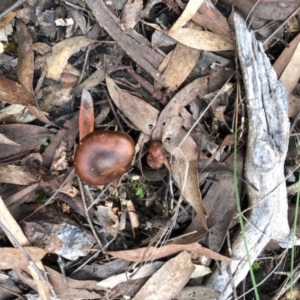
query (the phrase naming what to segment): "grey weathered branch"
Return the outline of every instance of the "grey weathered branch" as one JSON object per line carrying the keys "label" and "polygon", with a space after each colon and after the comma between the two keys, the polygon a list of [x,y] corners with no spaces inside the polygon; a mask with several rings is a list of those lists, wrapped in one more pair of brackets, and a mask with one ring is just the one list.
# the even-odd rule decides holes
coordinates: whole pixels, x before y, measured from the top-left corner
{"label": "grey weathered branch", "polygon": [[[253,32],[249,32],[243,19],[235,12],[234,21],[236,34],[238,55],[242,71],[245,86],[248,117],[248,137],[245,170],[245,179],[258,189],[256,191],[248,184],[247,189],[250,203],[253,207],[245,225],[247,243],[251,258],[251,265],[270,240],[286,241],[289,236],[290,230],[287,219],[287,195],[283,169],[288,145],[289,131],[288,108],[288,101],[283,84],[278,80],[261,43],[257,42]],[[222,296],[218,299],[229,299],[232,292],[230,273],[235,287],[246,277],[249,270],[244,243],[240,233],[235,239],[232,247],[233,253],[232,257],[239,260],[228,263],[222,263],[220,276],[218,270],[210,279],[209,286],[221,292]]]}

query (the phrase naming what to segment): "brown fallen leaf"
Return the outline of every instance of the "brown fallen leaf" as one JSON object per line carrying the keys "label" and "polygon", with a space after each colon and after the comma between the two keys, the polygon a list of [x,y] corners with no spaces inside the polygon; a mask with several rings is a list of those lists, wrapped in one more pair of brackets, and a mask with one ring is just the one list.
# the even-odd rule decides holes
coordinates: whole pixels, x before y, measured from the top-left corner
{"label": "brown fallen leaf", "polygon": [[81,141],[87,134],[88,134],[94,131],[94,109],[93,100],[91,94],[85,89],[82,90],[81,102],[79,118],[79,135]]}
{"label": "brown fallen leaf", "polygon": [[1,101],[12,104],[18,104],[26,106],[36,106],[36,103],[33,94],[26,89],[26,88],[19,84],[18,83],[6,78],[2,77],[0,77],[0,101]]}
{"label": "brown fallen leaf", "polygon": [[[158,110],[146,102],[120,89],[111,78],[107,76],[106,81],[109,93],[111,97],[116,105],[137,128],[137,129],[141,131],[148,136],[151,135],[156,123],[159,114],[159,110]],[[140,112],[137,114],[136,112]]]}
{"label": "brown fallen leaf", "polygon": [[32,45],[33,44],[31,35],[25,24],[20,20],[16,20],[16,24],[18,43],[18,59],[17,72],[18,80],[29,92],[33,94],[33,86],[34,64],[34,53]]}
{"label": "brown fallen leaf", "polygon": [[[24,254],[20,249],[16,248],[0,248],[0,269],[10,269],[22,267],[26,267],[29,263],[28,259],[24,256]],[[43,249],[42,249],[35,247],[24,247],[24,249],[29,255],[34,262],[37,262],[43,258],[48,252]]]}
{"label": "brown fallen leaf", "polygon": [[182,251],[192,251],[200,255],[204,255],[216,260],[225,261],[232,261],[232,259],[215,252],[207,248],[202,247],[200,244],[197,243],[187,244],[188,245],[180,244],[174,244],[166,245],[159,247],[147,247],[130,250],[116,251],[108,251],[107,253],[111,255],[116,258],[120,258],[129,261],[137,262],[146,261],[156,260],[165,257],[169,256]]}
{"label": "brown fallen leaf", "polygon": [[[139,299],[150,300],[154,299],[159,300],[170,300],[174,298],[182,289],[186,284],[190,278],[195,268],[191,260],[191,256],[188,252],[184,251],[173,258],[167,262],[153,275],[151,277],[135,296],[132,300],[141,300]],[[161,289],[162,285],[165,288]]]}

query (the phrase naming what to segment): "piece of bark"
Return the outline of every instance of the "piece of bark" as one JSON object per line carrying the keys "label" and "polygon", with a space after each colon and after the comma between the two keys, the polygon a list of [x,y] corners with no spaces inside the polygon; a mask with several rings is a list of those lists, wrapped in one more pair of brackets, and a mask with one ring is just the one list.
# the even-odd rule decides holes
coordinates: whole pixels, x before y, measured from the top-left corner
{"label": "piece of bark", "polygon": [[100,26],[104,28],[107,32],[126,52],[130,57],[155,79],[159,80],[161,76],[160,72],[158,70],[159,65],[163,60],[163,56],[144,44],[139,43],[138,41],[125,32],[121,30],[118,24],[119,20],[114,16],[112,14],[102,0],[86,0],[87,4],[92,11],[96,19]]}
{"label": "piece of bark", "polygon": [[[251,258],[251,265],[271,239],[279,241],[286,240],[290,232],[287,216],[287,196],[283,168],[288,146],[289,129],[288,112],[288,99],[283,84],[279,81],[265,53],[262,45],[256,41],[253,32],[249,32],[245,23],[241,17],[235,13],[234,18],[238,53],[245,85],[248,116],[248,137],[245,170],[245,179],[255,186],[257,190],[247,185],[249,201],[252,208],[249,216],[247,216],[248,221],[245,225],[245,234]],[[208,284],[212,288],[220,291],[222,295],[219,299],[228,299],[232,292],[232,281],[235,287],[245,278],[249,270],[249,264],[246,257],[245,246],[240,233],[235,240],[232,247],[233,253],[232,258],[239,260],[221,264],[221,276],[218,271],[213,274]],[[232,274],[232,280],[229,274],[229,268]]]}

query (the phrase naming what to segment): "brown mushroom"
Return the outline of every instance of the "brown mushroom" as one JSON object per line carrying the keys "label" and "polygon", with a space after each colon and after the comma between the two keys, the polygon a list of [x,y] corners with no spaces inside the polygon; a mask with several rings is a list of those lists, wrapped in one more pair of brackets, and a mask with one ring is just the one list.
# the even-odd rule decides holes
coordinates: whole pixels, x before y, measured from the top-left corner
{"label": "brown mushroom", "polygon": [[83,138],[78,147],[75,153],[74,160],[75,171],[82,181],[90,185],[103,185],[108,183],[127,172],[131,164],[135,151],[135,146],[134,142],[130,136],[123,132],[111,131],[99,131],[90,133]]}
{"label": "brown mushroom", "polygon": [[162,143],[158,141],[152,141],[149,146],[148,149],[148,151],[146,159],[148,166],[153,169],[157,169],[161,168],[164,164],[165,160],[165,152]]}

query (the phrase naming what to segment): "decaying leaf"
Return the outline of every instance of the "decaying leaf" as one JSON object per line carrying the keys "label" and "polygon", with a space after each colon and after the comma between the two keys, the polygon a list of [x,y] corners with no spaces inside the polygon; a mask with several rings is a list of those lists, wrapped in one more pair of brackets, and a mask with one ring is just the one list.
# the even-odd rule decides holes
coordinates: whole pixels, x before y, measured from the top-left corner
{"label": "decaying leaf", "polygon": [[18,104],[26,106],[36,106],[36,103],[33,94],[26,89],[26,88],[19,84],[18,83],[6,78],[2,77],[0,79],[0,101],[1,101],[12,104]]}
{"label": "decaying leaf", "polygon": [[[183,251],[174,258],[165,263],[146,283],[139,291],[132,300],[141,300],[139,299],[150,300],[155,299],[160,300],[171,299],[175,297],[182,289],[186,284],[190,278],[195,268],[191,260],[191,257],[189,253],[185,251]],[[159,288],[162,286],[164,287],[163,289]]]}
{"label": "decaying leaf", "polygon": [[65,40],[56,44],[52,49],[52,55],[47,58],[47,70],[46,77],[54,80],[59,81],[62,73],[68,62],[69,57],[78,52],[81,48],[86,47],[94,41],[83,36],[79,36],[77,37],[73,37]]}
{"label": "decaying leaf", "polygon": [[80,140],[82,139],[88,134],[94,131],[94,109],[93,100],[91,94],[85,89],[82,90],[81,102],[79,118],[79,134]]}
{"label": "decaying leaf", "polygon": [[[114,82],[111,78],[107,76],[106,79],[107,86],[111,97],[116,105],[136,127],[146,135],[151,135],[156,123],[159,113],[159,111],[149,104],[142,100],[120,89]],[[136,113],[137,110],[139,114]]]}
{"label": "decaying leaf", "polygon": [[207,248],[202,247],[199,243],[193,243],[191,244],[185,244],[187,245],[179,244],[174,244],[166,245],[159,247],[147,247],[130,250],[116,251],[108,251],[107,253],[111,255],[116,258],[120,258],[129,261],[138,262],[155,260],[172,255],[182,251],[192,251],[200,255],[204,255],[216,260],[227,261],[232,261],[232,259],[219,254]]}
{"label": "decaying leaf", "polygon": [[[0,248],[0,269],[11,269],[15,268],[26,267],[29,263],[28,259],[26,258],[24,254],[20,249],[16,248]],[[32,261],[37,262],[43,258],[48,252],[43,249],[38,248],[34,247],[24,247],[24,249],[28,254],[32,260]]]}

